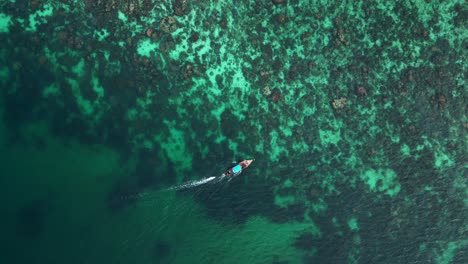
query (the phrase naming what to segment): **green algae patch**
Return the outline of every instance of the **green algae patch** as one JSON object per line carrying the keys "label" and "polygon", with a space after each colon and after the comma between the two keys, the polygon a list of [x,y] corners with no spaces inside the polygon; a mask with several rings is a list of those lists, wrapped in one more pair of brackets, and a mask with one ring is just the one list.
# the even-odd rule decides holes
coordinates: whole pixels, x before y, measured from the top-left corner
{"label": "green algae patch", "polygon": [[0,13],[0,33],[8,33],[9,31],[9,26],[13,23],[11,22],[12,16],[4,14],[5,13]]}
{"label": "green algae patch", "polygon": [[93,114],[94,110],[94,109],[93,105],[91,101],[83,97],[80,90],[78,82],[74,79],[68,78],[66,78],[66,80],[69,84],[71,88],[73,95],[75,96],[76,102],[79,108],[84,115],[89,116]]}
{"label": "green algae patch", "polygon": [[[169,135],[167,135],[162,138],[157,138],[160,142],[162,148],[165,150],[166,154],[170,161],[176,164],[179,171],[181,172],[189,170],[192,168],[192,157],[187,149],[184,131],[177,129],[174,122],[165,120],[164,122],[168,128],[169,132]],[[178,175],[182,175],[180,172]]]}
{"label": "green algae patch", "polygon": [[283,186],[287,188],[292,187],[293,187],[294,184],[292,180],[291,179],[287,179],[283,184]]}
{"label": "green algae patch", "polygon": [[72,68],[72,72],[74,72],[78,77],[82,77],[86,72],[85,66],[85,62],[83,58],[81,58],[79,62],[74,66]]}
{"label": "green algae patch", "polygon": [[106,30],[108,29],[102,29],[100,30],[95,30],[93,36],[99,40],[97,41],[102,41],[111,34]]}
{"label": "green algae patch", "polygon": [[51,95],[58,95],[60,94],[60,90],[57,84],[53,83],[53,84],[48,85],[43,91],[42,93],[43,97],[47,97]]}
{"label": "green algae patch", "polygon": [[327,203],[321,198],[316,202],[310,204],[313,211],[317,214],[318,214],[322,213],[326,211],[328,207]]}
{"label": "green algae patch", "polygon": [[319,132],[320,138],[322,145],[334,144],[335,145],[341,140],[340,133],[340,131],[324,130],[320,130]]}
{"label": "green algae patch", "polygon": [[135,120],[135,119],[138,115],[138,111],[135,109],[133,108],[129,108],[131,109],[128,109],[125,116],[126,116],[127,120]]}
{"label": "green algae patch", "polygon": [[401,152],[403,157],[409,157],[411,154],[409,146],[406,144],[402,144],[400,148],[400,152]]}
{"label": "green algae patch", "polygon": [[465,190],[464,193],[464,198],[463,200],[465,207],[468,207],[468,187],[465,187],[464,190]]}
{"label": "green algae patch", "polygon": [[441,254],[436,254],[436,263],[441,264],[451,264],[455,253],[459,250],[465,250],[468,245],[468,239],[464,239],[466,240],[452,241],[447,243],[446,247]]}
{"label": "green algae patch", "polygon": [[341,127],[343,126],[343,122],[338,120],[334,120],[329,122],[328,125],[329,125],[334,129],[321,129],[319,130],[319,134],[322,146],[323,145],[327,145],[331,144],[336,145],[341,139]]}
{"label": "green algae patch", "polygon": [[361,174],[360,177],[369,187],[371,191],[378,192],[383,192],[390,196],[394,196],[399,193],[400,189],[400,185],[398,181],[396,173],[390,169],[380,169],[378,170],[370,169]]}
{"label": "green algae patch", "polygon": [[159,43],[155,43],[153,42],[149,39],[146,39],[142,40],[138,43],[137,52],[139,55],[147,57],[150,57],[152,52],[156,51],[159,46]]}
{"label": "green algae patch", "polygon": [[0,82],[5,83],[6,83],[7,79],[9,78],[10,72],[9,68],[7,67],[1,67],[0,70]]}
{"label": "green algae patch", "polygon": [[356,218],[352,217],[354,218],[349,219],[348,222],[348,228],[352,231],[357,231],[359,230],[359,226]]}
{"label": "green algae patch", "polygon": [[339,228],[340,226],[340,225],[337,218],[335,217],[334,216],[331,220],[332,223],[334,227]]}
{"label": "green algae patch", "polygon": [[274,201],[275,205],[280,206],[278,207],[286,208],[291,205],[295,203],[296,201],[295,197],[291,195],[286,196],[282,196],[276,195]]}
{"label": "green algae patch", "polygon": [[94,92],[97,94],[98,98],[100,98],[104,97],[104,89],[100,83],[99,84],[99,79],[95,76],[93,76],[92,81],[91,79]]}
{"label": "green algae patch", "polygon": [[274,161],[279,161],[281,154],[284,153],[287,155],[289,154],[289,153],[288,149],[284,146],[284,140],[281,139],[283,138],[280,138],[277,131],[271,131],[270,134],[271,139],[270,143],[271,149],[270,156],[271,154],[271,160]]}
{"label": "green algae patch", "polygon": [[446,154],[439,150],[434,153],[435,155],[435,167],[438,168],[443,168],[452,167],[455,163],[453,159],[452,159]]}
{"label": "green algae patch", "polygon": [[49,4],[45,4],[43,10],[39,10],[34,13],[29,15],[29,26],[25,30],[29,32],[33,32],[37,31],[37,26],[46,23],[45,17],[52,16],[54,8]]}
{"label": "green algae patch", "polygon": [[129,20],[128,19],[126,15],[122,12],[119,10],[118,13],[118,19],[119,19],[125,23]]}
{"label": "green algae patch", "polygon": [[419,251],[422,252],[426,251],[427,249],[427,245],[424,243],[419,246]]}

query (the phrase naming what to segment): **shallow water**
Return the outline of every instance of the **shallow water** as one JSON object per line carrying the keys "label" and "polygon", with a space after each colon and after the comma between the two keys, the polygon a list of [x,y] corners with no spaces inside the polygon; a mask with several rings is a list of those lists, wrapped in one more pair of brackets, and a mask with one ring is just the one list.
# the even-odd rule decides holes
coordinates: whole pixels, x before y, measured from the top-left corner
{"label": "shallow water", "polygon": [[[207,1],[72,1],[36,1],[8,0],[0,5],[0,109],[1,185],[4,217],[0,220],[2,239],[0,262],[10,263],[468,263],[468,132],[466,73],[467,10],[463,1],[415,1],[356,3],[345,1]],[[233,161],[252,158],[257,160],[237,178],[211,181],[179,191],[172,190],[223,173]]]}

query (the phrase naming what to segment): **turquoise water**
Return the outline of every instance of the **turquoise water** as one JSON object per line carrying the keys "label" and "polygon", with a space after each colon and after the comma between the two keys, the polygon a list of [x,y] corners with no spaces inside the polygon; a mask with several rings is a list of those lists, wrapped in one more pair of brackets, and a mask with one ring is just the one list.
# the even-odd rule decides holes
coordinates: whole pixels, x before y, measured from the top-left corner
{"label": "turquoise water", "polygon": [[[468,133],[466,73],[467,8],[463,1],[373,1],[368,3],[348,1],[151,1],[41,1],[7,0],[0,7],[0,112],[1,180],[4,217],[0,222],[4,251],[0,257],[1,263],[468,263]],[[252,158],[257,160],[239,176],[231,180],[214,180],[196,187],[175,191],[179,186],[222,174],[234,161]]]}

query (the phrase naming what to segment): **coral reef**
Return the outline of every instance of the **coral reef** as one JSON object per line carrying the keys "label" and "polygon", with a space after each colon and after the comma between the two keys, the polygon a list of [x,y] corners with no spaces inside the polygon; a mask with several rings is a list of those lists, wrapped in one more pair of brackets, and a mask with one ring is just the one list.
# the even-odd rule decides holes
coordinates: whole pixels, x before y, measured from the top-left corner
{"label": "coral reef", "polygon": [[177,21],[174,17],[170,16],[169,16],[162,18],[162,20],[160,22],[160,28],[163,32],[167,33],[171,33],[178,29],[178,25]]}
{"label": "coral reef", "polygon": [[337,109],[342,109],[346,107],[347,103],[347,98],[341,97],[341,98],[333,100],[332,104],[333,108],[339,110]]}
{"label": "coral reef", "polygon": [[[0,14],[0,71],[3,101],[2,112],[10,146],[27,142],[18,132],[25,124],[39,120],[49,124],[51,133],[65,141],[72,140],[91,145],[104,145],[117,151],[122,157],[122,163],[131,167],[122,181],[119,174],[109,176],[113,183],[104,202],[113,213],[135,204],[142,191],[184,181],[202,178],[218,169],[213,163],[238,157],[262,157],[243,177],[222,186],[203,186],[196,192],[177,192],[177,198],[190,196],[206,210],[206,215],[222,223],[245,225],[256,216],[267,217],[269,221],[286,225],[300,222],[315,226],[319,231],[301,235],[291,244],[300,250],[306,262],[343,262],[382,263],[384,258],[403,263],[429,263],[437,259],[463,261],[464,221],[459,220],[466,212],[466,180],[463,173],[466,157],[467,112],[466,65],[461,58],[466,57],[466,4],[463,0],[374,2],[346,1],[243,1],[187,0],[141,1],[5,1]],[[19,229],[35,236],[44,230],[45,207],[34,205],[20,210],[17,216]],[[36,145],[45,148],[39,139]]]}

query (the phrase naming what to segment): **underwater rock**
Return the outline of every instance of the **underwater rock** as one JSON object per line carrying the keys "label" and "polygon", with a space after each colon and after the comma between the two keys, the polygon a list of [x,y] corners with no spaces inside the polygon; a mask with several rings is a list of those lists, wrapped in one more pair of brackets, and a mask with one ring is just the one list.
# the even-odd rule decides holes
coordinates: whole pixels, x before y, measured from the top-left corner
{"label": "underwater rock", "polygon": [[367,91],[364,86],[358,86],[356,89],[356,94],[359,96],[367,96]]}
{"label": "underwater rock", "polygon": [[32,10],[37,10],[39,7],[39,0],[31,0],[30,2],[30,6]]}
{"label": "underwater rock", "polygon": [[347,99],[343,97],[342,97],[338,99],[335,99],[332,103],[333,108],[336,109],[340,109],[344,108],[347,104]]}
{"label": "underwater rock", "polygon": [[273,4],[277,5],[280,4],[286,4],[287,2],[287,0],[272,0]]}
{"label": "underwater rock", "polygon": [[148,37],[153,37],[155,34],[155,30],[153,28],[149,28],[145,31],[145,35]]}
{"label": "underwater rock", "polygon": [[189,40],[190,42],[194,42],[198,41],[199,37],[200,36],[196,33],[194,33],[190,36]]}
{"label": "underwater rock", "polygon": [[184,79],[188,79],[192,77],[194,73],[194,68],[192,64],[191,63],[187,63],[182,69],[182,75]]}
{"label": "underwater rock", "polygon": [[339,28],[335,33],[335,41],[337,46],[341,45],[342,44],[347,45],[349,44],[347,40],[346,39],[345,34],[343,30],[344,29]]}
{"label": "underwater rock", "polygon": [[219,22],[219,25],[222,29],[226,29],[227,27],[227,20],[226,18],[222,18]]}
{"label": "underwater rock", "polygon": [[271,94],[271,100],[276,103],[283,100],[284,98],[279,89],[276,88],[271,92],[270,96]]}
{"label": "underwater rock", "polygon": [[436,95],[431,98],[434,104],[440,108],[444,108],[447,104],[447,98],[444,94],[438,93]]}
{"label": "underwater rock", "polygon": [[265,79],[268,80],[270,77],[270,72],[266,70],[263,70],[259,72],[260,76]]}
{"label": "underwater rock", "polygon": [[60,30],[60,31],[56,33],[56,36],[58,40],[62,43],[65,43],[68,38],[68,32],[64,30]]}
{"label": "underwater rock", "polygon": [[173,2],[173,10],[175,15],[178,16],[183,16],[188,13],[190,8],[186,0],[176,0],[174,1]]}
{"label": "underwater rock", "polygon": [[270,93],[272,93],[270,88],[269,86],[265,86],[262,90],[263,95],[268,96],[272,94]]}
{"label": "underwater rock", "polygon": [[281,14],[276,15],[276,19],[279,24],[284,24],[286,22],[287,18],[285,14],[281,13]]}
{"label": "underwater rock", "polygon": [[178,29],[177,21],[174,17],[170,16],[165,16],[160,22],[160,27],[162,31],[166,33],[171,33]]}

